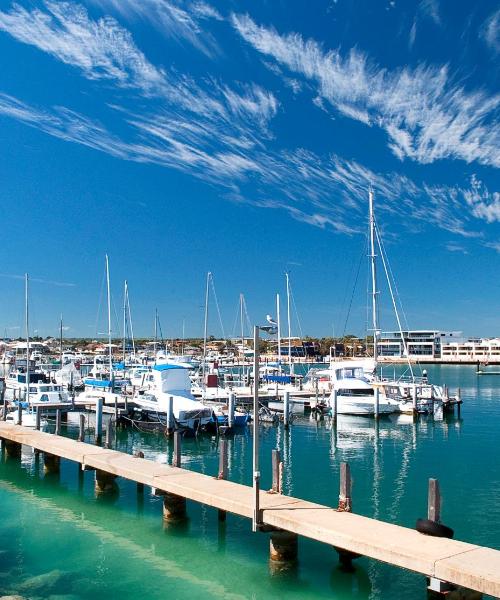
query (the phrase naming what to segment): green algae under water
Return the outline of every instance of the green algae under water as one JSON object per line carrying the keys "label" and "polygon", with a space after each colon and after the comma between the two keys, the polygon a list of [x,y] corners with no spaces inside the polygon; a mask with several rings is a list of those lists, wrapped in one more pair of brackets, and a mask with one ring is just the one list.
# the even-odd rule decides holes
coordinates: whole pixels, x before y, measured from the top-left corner
{"label": "green algae under water", "polygon": [[[215,510],[188,501],[188,522],[166,528],[162,525],[162,500],[146,492],[138,496],[135,484],[121,479],[117,495],[95,497],[92,471],[79,475],[78,465],[62,460],[60,476],[44,476],[42,462],[24,448],[21,460],[6,459],[0,465],[0,595],[17,594],[26,598],[78,599],[121,598],[231,598],[330,598],[336,600],[426,598],[424,577],[365,558],[358,559],[353,574],[339,569],[336,552],[331,547],[300,538],[298,567],[288,572],[272,574],[269,568],[268,533],[252,534],[250,521],[229,514],[225,524],[219,524]],[[461,421],[450,417],[439,423],[425,417],[413,424],[409,418],[382,419],[376,431],[373,420],[341,416],[336,430],[326,421],[317,422],[306,417],[297,420],[287,433],[280,427],[261,426],[261,450],[263,489],[269,488],[271,448],[280,447],[285,465],[284,480],[285,493],[333,506],[338,502],[339,463],[349,461],[353,476],[353,509],[357,513],[412,527],[418,517],[426,515],[427,478],[438,476],[443,494],[442,521],[455,529],[455,538],[500,549],[500,470],[499,466],[500,376],[477,376],[473,367],[440,367],[428,367],[431,381],[448,383],[452,392],[460,386],[464,403]],[[183,467],[215,476],[218,463],[217,440],[209,436],[183,440]],[[117,433],[117,446],[124,451],[142,450],[148,458],[168,463],[172,452],[171,442],[160,436],[129,431]],[[229,439],[229,478],[251,485],[252,439],[250,429]],[[70,424],[65,434],[75,437],[76,431]]]}

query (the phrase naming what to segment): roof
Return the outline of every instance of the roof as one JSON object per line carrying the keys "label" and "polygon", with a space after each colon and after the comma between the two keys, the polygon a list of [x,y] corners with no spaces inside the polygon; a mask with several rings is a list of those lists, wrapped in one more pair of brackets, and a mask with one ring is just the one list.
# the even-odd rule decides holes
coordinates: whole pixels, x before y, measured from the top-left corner
{"label": "roof", "polygon": [[159,371],[163,371],[173,369],[185,369],[185,367],[178,365],[165,364],[163,365],[154,365],[153,370]]}

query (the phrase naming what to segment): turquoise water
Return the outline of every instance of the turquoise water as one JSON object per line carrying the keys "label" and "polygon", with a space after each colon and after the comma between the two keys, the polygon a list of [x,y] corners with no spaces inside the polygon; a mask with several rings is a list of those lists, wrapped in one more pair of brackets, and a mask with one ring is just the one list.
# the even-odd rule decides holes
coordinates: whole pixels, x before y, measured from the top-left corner
{"label": "turquoise water", "polygon": [[[424,577],[364,558],[357,560],[354,574],[341,571],[333,548],[300,538],[297,569],[273,576],[268,565],[268,533],[252,534],[250,521],[230,515],[221,526],[215,510],[188,502],[188,522],[165,529],[162,522],[162,501],[148,493],[138,496],[135,484],[119,479],[119,493],[110,497],[95,497],[92,471],[79,476],[78,465],[62,460],[60,476],[44,476],[42,464],[29,452],[20,460],[4,459],[0,465],[0,595],[18,594],[27,598],[207,598],[288,598],[373,599],[426,598]],[[461,422],[452,417],[438,423],[424,417],[416,424],[407,419],[381,421],[377,431],[372,420],[360,418],[340,418],[337,430],[327,421],[298,419],[287,433],[280,427],[261,427],[261,454],[264,488],[270,487],[271,449],[280,447],[285,465],[284,492],[333,506],[337,505],[339,464],[348,460],[353,474],[353,511],[411,527],[419,516],[426,516],[427,478],[439,477],[443,496],[442,521],[455,529],[455,538],[500,548],[500,472],[499,467],[500,377],[476,377],[474,367],[428,367],[431,380],[448,383],[452,392],[459,386],[464,400]],[[207,436],[183,441],[183,466],[208,474],[217,474],[217,439]],[[163,462],[171,460],[171,443],[161,436],[130,431],[117,433],[118,447],[129,452],[141,448],[147,457]],[[242,483],[251,484],[251,430],[229,439],[229,478]],[[76,435],[70,425],[67,434]]]}

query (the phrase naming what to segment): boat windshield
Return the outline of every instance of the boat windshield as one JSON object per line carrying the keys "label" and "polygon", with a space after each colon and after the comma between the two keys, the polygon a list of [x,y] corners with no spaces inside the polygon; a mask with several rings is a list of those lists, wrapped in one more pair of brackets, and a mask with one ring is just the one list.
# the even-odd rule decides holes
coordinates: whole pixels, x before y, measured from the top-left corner
{"label": "boat windshield", "polygon": [[357,379],[364,379],[364,372],[362,367],[355,367],[351,368],[345,368],[336,370],[336,376],[337,380],[354,378]]}
{"label": "boat windshield", "polygon": [[346,389],[339,389],[338,391],[338,395],[341,396],[357,396],[355,397],[364,396],[373,396],[374,394],[374,390],[370,388],[364,389],[348,389],[344,388]]}

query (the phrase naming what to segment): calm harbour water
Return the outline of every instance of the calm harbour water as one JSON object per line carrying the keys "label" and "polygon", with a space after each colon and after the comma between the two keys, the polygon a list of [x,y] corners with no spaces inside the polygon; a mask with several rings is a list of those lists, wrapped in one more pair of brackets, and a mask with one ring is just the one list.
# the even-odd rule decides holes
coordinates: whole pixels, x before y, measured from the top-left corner
{"label": "calm harbour water", "polygon": [[[355,573],[341,572],[334,549],[300,538],[298,568],[286,574],[271,575],[268,563],[268,534],[252,534],[250,521],[229,515],[225,526],[218,523],[216,510],[188,502],[187,524],[163,528],[161,498],[137,495],[135,484],[119,479],[119,495],[95,498],[92,471],[79,478],[77,464],[62,460],[60,476],[44,476],[42,465],[27,451],[20,462],[13,459],[0,463],[0,595],[17,594],[27,598],[177,598],[181,599],[212,598],[248,599],[261,598],[329,598],[334,600],[426,598],[424,577],[364,558],[357,560]],[[270,488],[271,448],[280,447],[285,465],[284,480],[285,493],[333,506],[338,502],[339,464],[348,460],[353,474],[353,510],[361,514],[412,527],[418,517],[426,515],[427,478],[439,477],[443,496],[442,521],[455,529],[455,538],[500,549],[500,445],[500,376],[476,376],[474,367],[427,367],[431,381],[448,383],[452,393],[460,386],[464,403],[461,422],[452,417],[438,423],[424,417],[414,424],[407,418],[381,420],[377,432],[372,419],[340,417],[336,431],[327,420],[319,422],[306,418],[297,420],[287,433],[280,427],[261,426],[263,488]],[[208,474],[217,474],[217,439],[205,436],[183,441],[183,467]],[[148,458],[167,463],[171,456],[171,443],[162,436],[132,431],[117,433],[118,448],[131,452],[140,448]],[[229,439],[229,478],[251,485],[251,429]]]}

